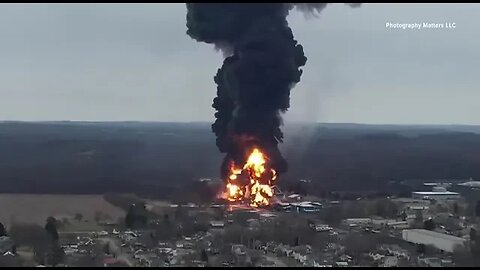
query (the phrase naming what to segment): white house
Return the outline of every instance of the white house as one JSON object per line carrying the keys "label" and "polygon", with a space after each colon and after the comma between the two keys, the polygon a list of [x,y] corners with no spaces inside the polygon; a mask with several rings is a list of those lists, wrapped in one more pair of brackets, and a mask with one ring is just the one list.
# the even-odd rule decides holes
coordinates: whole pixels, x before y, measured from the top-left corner
{"label": "white house", "polygon": [[431,191],[429,192],[414,192],[412,193],[412,197],[416,199],[426,199],[428,200],[432,199],[437,200],[454,200],[459,199],[461,198],[460,194],[456,192],[446,191]]}

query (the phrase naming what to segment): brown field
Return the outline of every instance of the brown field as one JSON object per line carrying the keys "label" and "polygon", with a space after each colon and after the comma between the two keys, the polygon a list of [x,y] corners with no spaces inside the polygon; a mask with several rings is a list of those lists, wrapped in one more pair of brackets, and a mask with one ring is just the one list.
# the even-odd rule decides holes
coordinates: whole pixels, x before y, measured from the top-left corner
{"label": "brown field", "polygon": [[23,222],[34,223],[44,226],[47,216],[64,217],[72,217],[77,213],[81,213],[84,219],[90,221],[87,223],[94,223],[95,212],[100,211],[110,216],[112,220],[116,220],[126,214],[123,210],[110,204],[103,199],[103,195],[66,195],[20,194],[0,194],[0,222],[8,226],[16,222]]}

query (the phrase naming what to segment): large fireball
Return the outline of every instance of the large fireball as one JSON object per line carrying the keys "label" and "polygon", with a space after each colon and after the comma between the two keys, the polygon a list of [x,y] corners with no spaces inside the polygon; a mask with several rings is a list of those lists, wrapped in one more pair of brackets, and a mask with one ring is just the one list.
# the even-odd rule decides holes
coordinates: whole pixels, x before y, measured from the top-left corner
{"label": "large fireball", "polygon": [[234,202],[247,200],[252,207],[268,206],[273,195],[273,191],[272,186],[277,176],[275,170],[268,168],[267,159],[263,153],[258,148],[254,148],[249,155],[247,160],[243,167],[237,167],[234,162],[231,163],[229,175],[227,182],[225,195],[228,201]]}

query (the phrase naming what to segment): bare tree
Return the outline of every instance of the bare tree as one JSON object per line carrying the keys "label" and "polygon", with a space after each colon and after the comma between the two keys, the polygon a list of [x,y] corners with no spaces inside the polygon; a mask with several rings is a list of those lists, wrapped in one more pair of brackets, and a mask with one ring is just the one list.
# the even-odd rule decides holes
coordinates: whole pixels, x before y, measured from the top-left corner
{"label": "bare tree", "polygon": [[363,235],[359,233],[349,233],[345,240],[345,245],[347,252],[356,257],[358,257],[365,253],[367,253],[376,248],[377,243],[376,239],[368,236]]}
{"label": "bare tree", "polygon": [[0,236],[6,236],[7,234],[6,228],[4,226],[0,221]]}
{"label": "bare tree", "polygon": [[44,263],[44,258],[50,247],[50,241],[48,233],[41,226],[34,224],[13,224],[10,229],[10,235],[15,242],[16,246],[28,246],[33,248],[35,257],[37,261],[42,264]]}
{"label": "bare tree", "polygon": [[323,219],[324,217],[325,222],[329,224],[330,225],[338,225],[341,221],[344,216],[343,212],[341,207],[329,207],[325,209],[325,213]]}
{"label": "bare tree", "polygon": [[243,227],[239,224],[235,224],[235,223],[230,226],[229,226],[225,229],[224,238],[226,242],[231,243],[242,243],[243,241],[244,235],[244,231]]}
{"label": "bare tree", "polygon": [[76,213],[74,217],[75,220],[80,221],[83,219],[83,214],[79,213]]}
{"label": "bare tree", "polygon": [[53,241],[57,241],[59,237],[58,235],[57,226],[57,220],[53,217],[49,216],[51,217],[48,217],[46,222],[45,229],[52,239]]}
{"label": "bare tree", "polygon": [[58,244],[59,243],[53,243],[50,247],[50,248],[46,255],[45,261],[47,265],[56,266],[62,262],[64,260],[65,254],[63,250]]}
{"label": "bare tree", "polygon": [[102,219],[104,215],[101,211],[98,210],[94,212],[94,220],[98,223],[101,219],[102,221]]}

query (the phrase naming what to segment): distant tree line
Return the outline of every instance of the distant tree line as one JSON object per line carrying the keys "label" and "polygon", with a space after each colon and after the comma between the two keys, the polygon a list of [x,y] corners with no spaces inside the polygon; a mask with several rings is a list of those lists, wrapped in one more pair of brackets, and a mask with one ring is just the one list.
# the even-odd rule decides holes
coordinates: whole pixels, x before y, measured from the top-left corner
{"label": "distant tree line", "polygon": [[[196,186],[195,180],[202,177],[218,178],[222,157],[215,145],[215,139],[208,124],[151,124],[135,125],[102,123],[93,125],[64,123],[60,124],[2,123],[0,127],[0,177],[2,181],[0,192],[57,193],[76,193],[83,194],[116,192],[120,193],[129,192],[160,198],[167,198],[173,194],[187,192],[193,200],[203,201],[210,196],[196,196],[204,194],[202,186]],[[392,180],[399,181],[406,179],[465,179],[469,178],[480,179],[480,135],[472,133],[448,132],[437,129],[433,131],[424,130],[388,131],[326,128],[311,126],[308,141],[299,135],[297,139],[288,140],[281,146],[289,163],[289,172],[280,176],[278,184],[284,189],[295,189],[299,192],[317,195],[328,194],[333,190],[345,190],[358,191],[387,189],[387,183]],[[296,185],[298,179],[307,179],[312,181],[310,186]]]}

